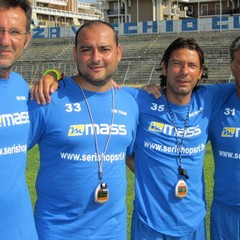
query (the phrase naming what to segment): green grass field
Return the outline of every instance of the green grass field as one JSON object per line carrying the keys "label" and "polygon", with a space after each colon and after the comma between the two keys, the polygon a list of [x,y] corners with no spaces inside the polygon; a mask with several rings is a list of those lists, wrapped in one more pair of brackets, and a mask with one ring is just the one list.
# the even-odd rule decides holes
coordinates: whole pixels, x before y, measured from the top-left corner
{"label": "green grass field", "polygon": [[[39,165],[39,158],[38,149],[39,148],[35,147],[28,152],[27,170],[26,174],[32,201],[33,205],[34,205],[36,199],[35,184],[36,177]],[[210,145],[208,143],[207,147],[204,166],[205,170],[206,194],[208,207],[208,214],[207,212],[206,222],[208,234],[208,240],[209,238],[209,210],[212,199],[213,176],[213,167],[214,169],[212,154]],[[132,209],[132,204],[134,196],[134,175],[128,170],[127,169],[128,185],[127,199],[128,213],[128,236],[130,232],[131,217]]]}

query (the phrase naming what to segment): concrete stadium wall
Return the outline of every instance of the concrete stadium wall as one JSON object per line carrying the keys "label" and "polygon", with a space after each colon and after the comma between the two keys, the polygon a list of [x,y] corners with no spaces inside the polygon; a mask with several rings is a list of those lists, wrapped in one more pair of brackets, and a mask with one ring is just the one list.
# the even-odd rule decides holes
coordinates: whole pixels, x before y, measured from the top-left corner
{"label": "concrete stadium wall", "polygon": [[[196,32],[217,31],[236,30],[240,30],[240,15],[235,15],[233,16],[217,16],[210,18],[203,18],[199,19],[193,18],[178,20],[155,21],[137,22],[125,23],[117,24],[113,24],[113,26],[119,35],[141,34],[162,33],[168,33],[191,32]],[[33,34],[33,38],[49,38],[70,37],[74,37],[77,30],[80,26],[73,26],[69,27],[63,27],[41,28],[37,28],[32,30]]]}

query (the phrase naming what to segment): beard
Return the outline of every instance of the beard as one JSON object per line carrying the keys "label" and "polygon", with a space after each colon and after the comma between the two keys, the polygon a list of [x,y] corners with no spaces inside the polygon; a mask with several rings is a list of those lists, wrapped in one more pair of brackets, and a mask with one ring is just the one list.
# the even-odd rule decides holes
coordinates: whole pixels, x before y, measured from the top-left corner
{"label": "beard", "polygon": [[[84,80],[90,84],[94,86],[99,86],[97,87],[104,86],[109,80],[110,79],[98,80],[93,80],[89,78],[86,78],[85,76]],[[82,77],[81,74],[80,77]]]}
{"label": "beard", "polygon": [[6,58],[2,57],[4,58],[0,58],[0,69],[1,69],[6,71],[12,68],[16,61],[17,60],[13,61],[10,59]]}
{"label": "beard", "polygon": [[80,70],[79,73],[78,73],[80,77],[81,78],[88,83],[94,86],[101,87],[103,86],[112,79],[112,73],[110,76],[110,74],[103,79],[93,79],[87,75],[85,75],[81,74]]}
{"label": "beard", "polygon": [[1,66],[0,64],[0,69],[5,70],[3,71],[7,71],[10,70],[13,66],[14,65],[6,66]]}

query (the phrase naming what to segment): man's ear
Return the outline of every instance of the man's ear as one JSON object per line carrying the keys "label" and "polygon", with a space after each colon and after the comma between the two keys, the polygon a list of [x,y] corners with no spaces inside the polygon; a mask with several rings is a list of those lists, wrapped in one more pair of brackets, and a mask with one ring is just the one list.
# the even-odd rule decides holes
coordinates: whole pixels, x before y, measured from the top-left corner
{"label": "man's ear", "polygon": [[32,33],[30,32],[26,34],[26,36],[24,45],[24,49],[26,49],[32,37]]}
{"label": "man's ear", "polygon": [[76,47],[73,47],[72,52],[74,60],[76,60],[77,52],[77,51]]}
{"label": "man's ear", "polygon": [[162,75],[166,76],[167,74],[167,69],[165,63],[162,63],[161,67],[162,69]]}

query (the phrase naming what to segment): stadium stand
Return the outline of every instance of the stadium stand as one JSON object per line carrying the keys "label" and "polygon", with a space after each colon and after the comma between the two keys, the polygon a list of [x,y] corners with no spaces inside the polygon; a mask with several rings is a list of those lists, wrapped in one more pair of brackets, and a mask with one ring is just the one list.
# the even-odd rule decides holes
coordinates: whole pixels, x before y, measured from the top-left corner
{"label": "stadium stand", "polygon": [[[239,31],[233,31],[211,32],[203,32],[199,33],[195,32],[181,33],[148,34],[136,35],[119,35],[119,41],[123,48],[123,57],[116,74],[115,79],[118,83],[127,85],[132,84],[145,84],[151,81],[159,83],[159,72],[157,71],[163,53],[169,44],[171,42],[178,37],[183,37],[187,38],[191,37],[195,38],[204,51],[206,60],[205,64],[208,68],[208,79],[205,83],[217,83],[228,82],[232,80],[229,64],[229,47],[231,42],[239,35]],[[39,79],[43,72],[49,68],[56,68],[60,69],[67,75],[72,75],[76,74],[76,68],[72,56],[72,48],[74,44],[74,38],[52,38],[50,39],[32,39],[31,43],[24,55],[17,63],[14,70],[20,73],[30,84]]]}

